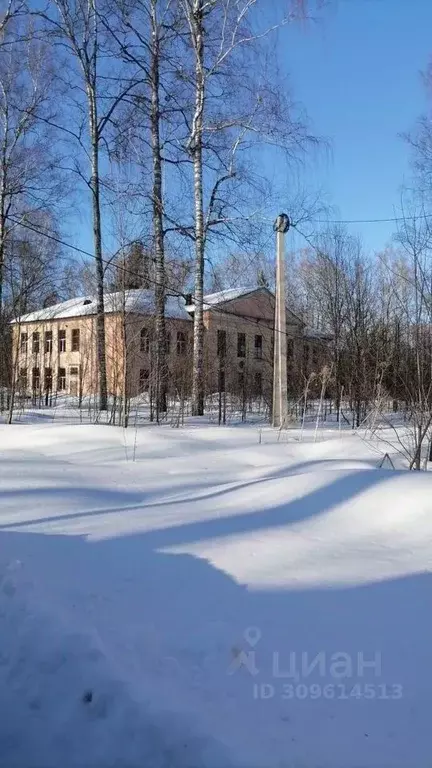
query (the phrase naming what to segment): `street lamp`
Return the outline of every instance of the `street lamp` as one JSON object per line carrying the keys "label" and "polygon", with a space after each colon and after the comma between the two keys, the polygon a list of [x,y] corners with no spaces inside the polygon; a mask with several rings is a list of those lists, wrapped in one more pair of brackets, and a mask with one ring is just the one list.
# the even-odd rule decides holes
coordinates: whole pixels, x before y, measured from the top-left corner
{"label": "street lamp", "polygon": [[275,303],[274,342],[273,394],[273,401],[272,418],[273,426],[282,428],[286,424],[287,416],[287,370],[286,347],[286,316],[285,293],[285,235],[291,226],[288,214],[280,213],[274,222],[273,229],[276,233],[277,248],[276,255],[276,280]]}

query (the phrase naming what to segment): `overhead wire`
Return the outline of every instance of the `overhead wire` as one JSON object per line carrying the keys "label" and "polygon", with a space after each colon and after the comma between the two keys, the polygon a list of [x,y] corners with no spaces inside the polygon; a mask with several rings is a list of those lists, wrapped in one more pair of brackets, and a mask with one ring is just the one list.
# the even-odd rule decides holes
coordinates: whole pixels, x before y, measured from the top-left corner
{"label": "overhead wire", "polygon": [[[95,260],[95,255],[84,249],[67,242],[56,236],[38,228],[26,222],[18,221],[9,216],[10,220],[17,225],[41,235],[49,239]],[[102,257],[102,262],[108,266],[119,270],[136,278],[142,278],[153,285],[166,288],[164,284],[157,280],[148,276],[141,275],[140,273],[114,261],[112,256],[109,260]],[[233,312],[216,305],[212,305],[211,310],[223,315],[240,318],[256,327],[261,324],[264,319]],[[166,294],[185,300],[190,296],[193,301],[195,299],[194,294],[187,292],[183,292],[173,289],[169,289]],[[290,334],[282,330],[278,332],[290,338]],[[271,326],[269,328],[275,332],[275,328]]]}
{"label": "overhead wire", "polygon": [[[418,220],[422,218],[432,218],[432,214],[424,213],[419,216],[410,216],[369,219],[334,219],[330,220],[311,219],[310,223],[333,225],[346,224],[362,224],[395,223]],[[21,221],[8,217],[15,225],[20,226],[85,256],[95,260],[95,255],[89,251],[66,241],[26,221]],[[116,253],[109,259],[101,257],[102,263],[121,272],[140,278],[141,277],[154,286],[166,288],[165,284],[148,276],[141,275],[136,271],[114,261]],[[259,325],[260,319],[224,309],[214,304],[211,309],[220,314],[239,317],[255,326]],[[311,240],[294,222],[291,227],[299,233],[314,250],[319,252],[318,248]],[[189,295],[193,301],[195,298],[193,294],[175,290],[171,288],[167,294],[185,300]],[[289,336],[285,331],[278,331],[284,335]],[[136,241],[132,241],[124,245],[130,245]]]}

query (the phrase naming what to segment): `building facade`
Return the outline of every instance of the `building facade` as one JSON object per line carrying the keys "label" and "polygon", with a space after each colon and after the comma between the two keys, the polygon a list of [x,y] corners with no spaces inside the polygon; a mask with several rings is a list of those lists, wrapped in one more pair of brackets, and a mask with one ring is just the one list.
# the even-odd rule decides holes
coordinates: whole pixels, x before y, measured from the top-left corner
{"label": "building facade", "polygon": [[[48,402],[54,393],[83,397],[96,394],[98,390],[98,371],[96,355],[96,300],[92,297],[75,299],[23,316],[13,324],[14,371],[18,392]],[[273,358],[274,295],[266,288],[232,289],[204,296],[205,349],[205,389],[207,394],[220,391],[271,398]],[[155,367],[155,345],[154,296],[151,290],[137,289],[121,293],[107,294],[105,298],[107,380],[109,393],[113,396],[124,394],[132,397],[151,389]],[[194,304],[180,297],[168,296],[166,302],[166,347],[168,366],[168,391],[188,396],[191,384]],[[329,336],[307,330],[303,321],[287,308],[287,345],[288,389],[292,390],[313,371],[318,373],[326,361]]]}

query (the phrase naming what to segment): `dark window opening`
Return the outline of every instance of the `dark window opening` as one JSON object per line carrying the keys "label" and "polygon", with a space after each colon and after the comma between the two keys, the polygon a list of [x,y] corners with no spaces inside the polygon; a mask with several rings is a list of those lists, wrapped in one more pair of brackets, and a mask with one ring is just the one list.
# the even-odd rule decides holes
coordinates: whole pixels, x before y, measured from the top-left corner
{"label": "dark window opening", "polygon": [[147,328],[142,328],[140,334],[140,351],[146,354],[149,354],[150,348],[150,340],[149,333]]}
{"label": "dark window opening", "polygon": [[149,387],[149,370],[147,369],[140,369],[139,380],[139,386],[140,392],[147,391]]}
{"label": "dark window opening", "polygon": [[171,333],[168,331],[166,331],[165,338],[165,349],[166,355],[170,355],[171,351]]}
{"label": "dark window opening", "polygon": [[33,332],[32,337],[32,352],[35,353],[39,353],[40,349],[40,336],[39,332]]}
{"label": "dark window opening", "polygon": [[45,352],[47,353],[51,353],[52,351],[52,331],[47,331],[45,334]]}
{"label": "dark window opening", "polygon": [[19,389],[24,392],[27,388],[27,368],[21,368],[19,372]]}
{"label": "dark window opening", "polygon": [[66,352],[66,330],[59,330],[58,333],[58,350],[61,354],[61,352]]}
{"label": "dark window opening", "polygon": [[52,389],[52,369],[50,368],[45,368],[44,379],[45,390],[47,391],[51,391]]}
{"label": "dark window opening", "polygon": [[20,345],[20,349],[21,353],[25,353],[27,352],[28,338],[28,334],[26,333],[21,333]]}
{"label": "dark window opening", "polygon": [[227,339],[227,335],[225,330],[217,330],[217,356],[224,358],[226,355]]}
{"label": "dark window opening", "polygon": [[255,335],[254,347],[255,353],[255,358],[258,359],[262,359],[263,345],[263,339],[262,335]]}
{"label": "dark window opening", "polygon": [[185,355],[186,353],[187,342],[186,338],[186,334],[183,332],[179,331],[178,333],[177,331],[177,355]]}
{"label": "dark window opening", "polygon": [[74,352],[79,351],[80,347],[80,329],[72,329],[71,340],[71,351]]}
{"label": "dark window opening", "polygon": [[40,388],[40,368],[36,367],[32,369],[32,390],[37,392]]}
{"label": "dark window opening", "polygon": [[69,370],[69,391],[70,395],[74,396],[78,396],[78,386],[79,366],[71,366]]}
{"label": "dark window opening", "polygon": [[241,358],[245,358],[246,356],[246,334],[244,333],[238,333],[237,338],[237,357]]}
{"label": "dark window opening", "polygon": [[66,388],[66,369],[64,368],[59,368],[58,370],[57,383],[57,387],[58,391],[64,391]]}

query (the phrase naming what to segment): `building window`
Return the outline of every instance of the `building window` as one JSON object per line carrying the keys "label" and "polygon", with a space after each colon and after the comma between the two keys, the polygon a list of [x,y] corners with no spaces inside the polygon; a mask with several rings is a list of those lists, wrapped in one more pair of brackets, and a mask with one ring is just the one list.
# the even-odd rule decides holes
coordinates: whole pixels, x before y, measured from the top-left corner
{"label": "building window", "polygon": [[147,328],[142,328],[140,334],[140,351],[146,354],[149,354],[150,348],[150,342],[149,333]]}
{"label": "building window", "polygon": [[80,329],[74,328],[76,329],[72,329],[71,338],[71,351],[74,352],[78,352],[80,348]]}
{"label": "building window", "polygon": [[217,330],[217,355],[222,358],[226,357],[227,335],[225,330]]}
{"label": "building window", "polygon": [[32,352],[36,354],[39,353],[40,349],[40,336],[39,332],[33,332],[32,337]]}
{"label": "building window", "polygon": [[60,368],[58,369],[57,382],[57,387],[58,391],[64,391],[66,388],[66,369],[64,368]]}
{"label": "building window", "polygon": [[51,391],[52,389],[52,369],[50,368],[45,368],[44,377],[44,382],[45,390],[47,391]]}
{"label": "building window", "polygon": [[28,341],[28,334],[26,333],[21,333],[20,342],[20,349],[21,353],[27,353]]}
{"label": "building window", "polygon": [[166,355],[170,355],[171,351],[171,335],[170,331],[166,331],[165,338],[165,349]]}
{"label": "building window", "polygon": [[143,392],[148,390],[149,386],[149,370],[147,369],[140,369],[139,380],[139,388],[140,392]]}
{"label": "building window", "polygon": [[263,339],[262,335],[255,335],[254,348],[255,354],[255,358],[258,359],[262,359],[263,345]]}
{"label": "building window", "polygon": [[312,364],[314,368],[315,371],[318,366],[319,362],[319,350],[317,346],[313,346],[312,351]]}
{"label": "building window", "polygon": [[19,372],[19,389],[22,391],[26,391],[27,387],[27,368],[21,368]]}
{"label": "building window", "polygon": [[40,387],[40,370],[37,366],[32,369],[32,389],[34,392],[39,391]]}
{"label": "building window", "polygon": [[51,353],[52,351],[52,331],[48,331],[46,332],[45,333],[45,352],[47,353]]}
{"label": "building window", "polygon": [[254,381],[255,391],[256,395],[261,396],[262,394],[262,373],[260,372],[256,372],[254,377]]}
{"label": "building window", "polygon": [[66,330],[59,330],[58,333],[58,349],[59,353],[66,352]]}
{"label": "building window", "polygon": [[78,386],[79,366],[71,366],[69,369],[69,391],[70,395],[74,396],[78,396]]}
{"label": "building window", "polygon": [[240,370],[238,373],[238,385],[240,390],[244,390],[245,384],[245,374],[244,370]]}
{"label": "building window", "polygon": [[183,332],[179,331],[178,333],[177,331],[177,355],[185,355],[186,353],[186,344],[187,346],[186,334]]}
{"label": "building window", "polygon": [[237,338],[237,357],[240,358],[245,358],[246,356],[246,334],[244,333],[238,333]]}
{"label": "building window", "polygon": [[286,346],[287,344],[287,356],[288,360],[292,360],[293,356],[294,348],[293,339],[287,339]]}

